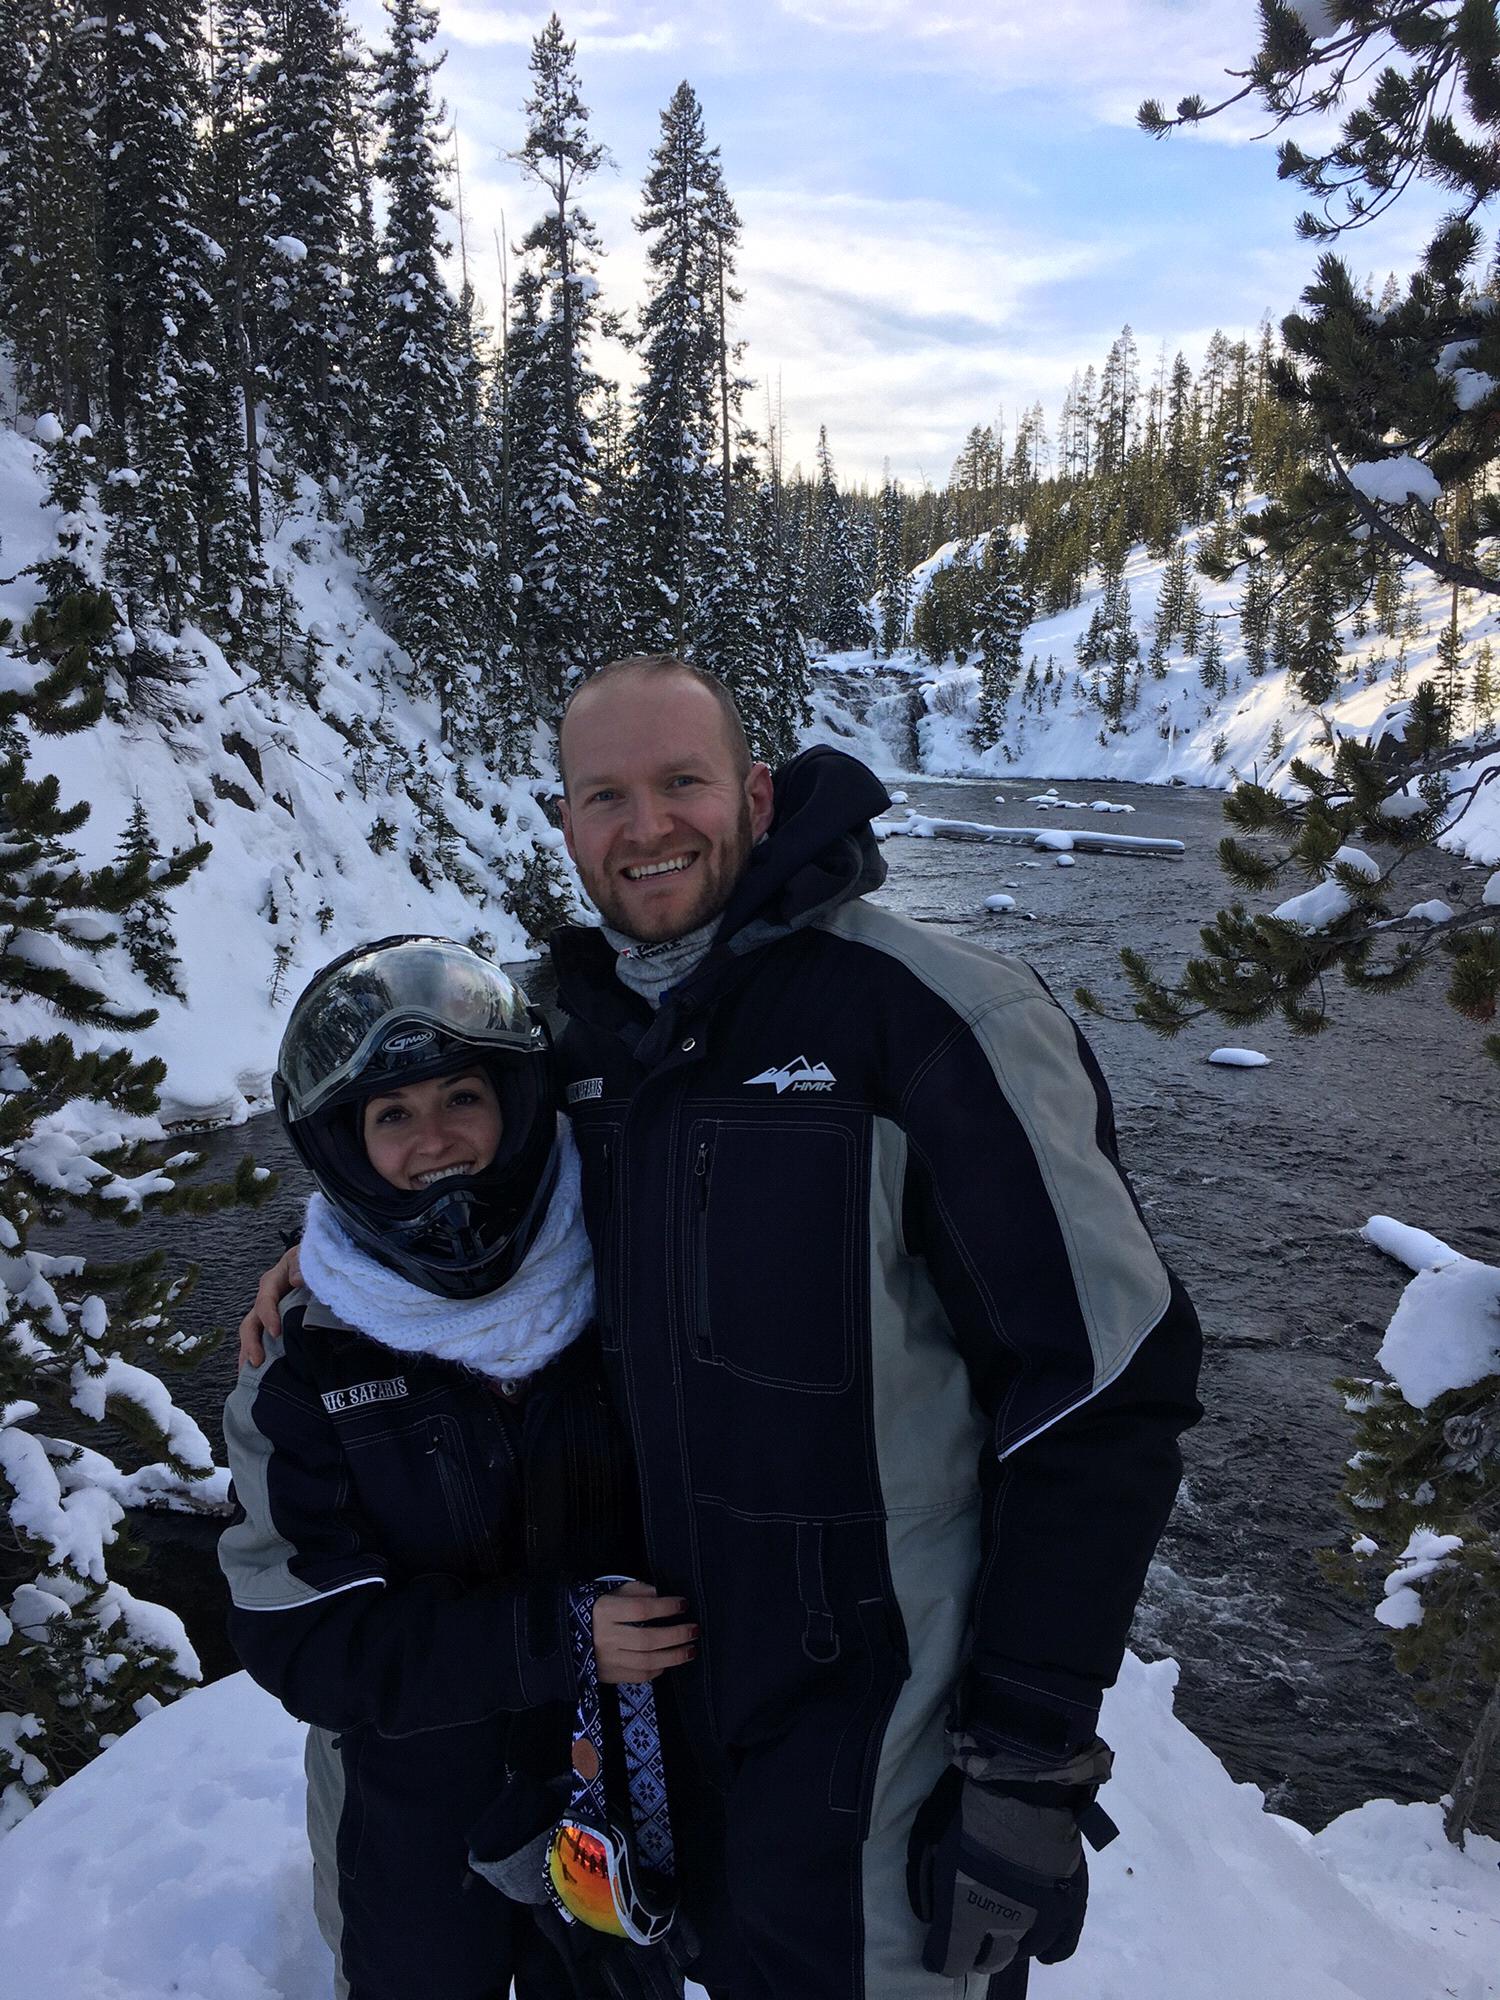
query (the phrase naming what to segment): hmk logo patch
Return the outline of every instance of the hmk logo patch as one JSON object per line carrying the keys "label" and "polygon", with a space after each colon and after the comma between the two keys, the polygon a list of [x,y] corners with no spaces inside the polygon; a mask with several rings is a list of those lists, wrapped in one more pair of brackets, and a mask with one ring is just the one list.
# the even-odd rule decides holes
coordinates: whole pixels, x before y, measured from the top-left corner
{"label": "hmk logo patch", "polygon": [[779,1096],[789,1088],[798,1091],[829,1092],[837,1079],[825,1063],[811,1064],[804,1055],[800,1055],[791,1062],[779,1068],[768,1069],[743,1081],[747,1086],[767,1084],[773,1086]]}

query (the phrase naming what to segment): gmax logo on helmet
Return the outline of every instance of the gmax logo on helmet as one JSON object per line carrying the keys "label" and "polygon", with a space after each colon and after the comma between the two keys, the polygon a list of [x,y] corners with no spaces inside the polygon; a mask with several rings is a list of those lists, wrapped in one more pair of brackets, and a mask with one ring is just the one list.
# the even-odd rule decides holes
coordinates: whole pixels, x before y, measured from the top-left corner
{"label": "gmax logo on helmet", "polygon": [[436,1032],[430,1028],[416,1028],[391,1036],[381,1046],[382,1056],[406,1055],[427,1047],[437,1040]]}

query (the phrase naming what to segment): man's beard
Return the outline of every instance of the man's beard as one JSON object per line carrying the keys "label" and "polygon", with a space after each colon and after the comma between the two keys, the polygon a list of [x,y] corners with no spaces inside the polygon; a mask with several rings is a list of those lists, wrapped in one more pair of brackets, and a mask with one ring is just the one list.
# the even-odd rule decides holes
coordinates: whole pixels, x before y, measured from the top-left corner
{"label": "man's beard", "polygon": [[742,797],[734,833],[729,840],[704,846],[694,865],[698,876],[695,896],[679,911],[656,920],[644,920],[627,906],[624,897],[618,893],[614,876],[606,873],[598,882],[584,877],[584,887],[609,928],[643,943],[661,943],[677,939],[710,923],[724,911],[743,873],[754,842],[749,802]]}

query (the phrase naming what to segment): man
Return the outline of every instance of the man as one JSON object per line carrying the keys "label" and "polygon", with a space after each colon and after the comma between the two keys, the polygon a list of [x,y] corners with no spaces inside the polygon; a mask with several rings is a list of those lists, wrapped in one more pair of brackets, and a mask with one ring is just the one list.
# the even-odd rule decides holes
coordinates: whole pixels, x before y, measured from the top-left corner
{"label": "man", "polygon": [[710,1984],[740,2000],[973,2000],[1012,1959],[1067,1957],[1078,1938],[1087,1887],[1078,1830],[1102,1838],[1094,1794],[1111,1765],[1095,1723],[1180,1474],[1176,1435],[1196,1418],[1197,1320],[1156,1253],[1118,1166],[1108,1096],[1089,1049],[1028,967],[907,921],[865,900],[885,873],[868,821],[889,802],[862,764],[817,748],[772,775],[751,759],[732,701],[717,681],[676,660],[652,657],[605,666],[574,695],[561,727],[565,840],[604,927],[567,930],[553,942],[566,1026],[557,1053],[580,1151],[606,1358],[633,1435],[655,1586],[690,1598],[703,1629],[699,1661],[664,1681],[721,1815],[732,1934],[709,1944]]}

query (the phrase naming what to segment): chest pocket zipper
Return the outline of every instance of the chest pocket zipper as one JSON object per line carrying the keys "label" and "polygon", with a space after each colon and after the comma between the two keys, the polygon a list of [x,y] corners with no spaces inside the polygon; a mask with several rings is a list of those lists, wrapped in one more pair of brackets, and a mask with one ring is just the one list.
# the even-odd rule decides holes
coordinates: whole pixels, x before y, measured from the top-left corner
{"label": "chest pocket zipper", "polygon": [[435,1462],[439,1483],[453,1531],[475,1560],[491,1571],[498,1570],[497,1552],[483,1524],[472,1485],[451,1440],[446,1436],[442,1422],[433,1422],[427,1453]]}
{"label": "chest pocket zipper", "polygon": [[709,1194],[713,1155],[707,1141],[701,1141],[698,1147],[693,1168],[694,1192],[690,1207],[692,1238],[690,1340],[695,1356],[709,1362],[714,1359],[707,1267]]}

